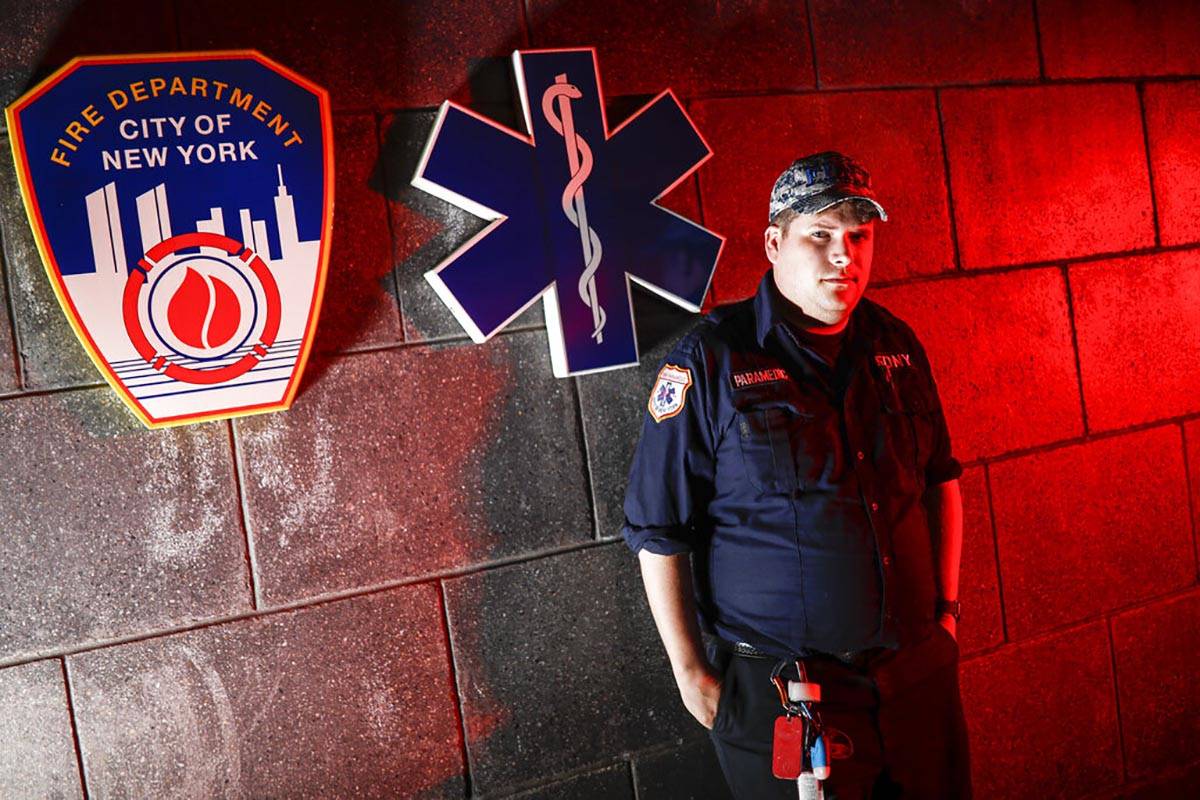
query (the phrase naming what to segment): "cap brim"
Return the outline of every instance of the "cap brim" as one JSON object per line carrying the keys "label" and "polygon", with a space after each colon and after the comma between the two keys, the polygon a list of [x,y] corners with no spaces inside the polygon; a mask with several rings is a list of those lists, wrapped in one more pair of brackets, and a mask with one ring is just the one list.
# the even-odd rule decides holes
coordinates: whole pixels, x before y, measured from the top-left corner
{"label": "cap brim", "polygon": [[858,199],[869,201],[877,209],[881,221],[886,222],[887,218],[886,212],[878,201],[871,197],[857,194],[846,194],[838,193],[834,190],[814,196],[815,201],[822,204],[810,210],[795,209],[801,213],[815,214],[848,200]]}

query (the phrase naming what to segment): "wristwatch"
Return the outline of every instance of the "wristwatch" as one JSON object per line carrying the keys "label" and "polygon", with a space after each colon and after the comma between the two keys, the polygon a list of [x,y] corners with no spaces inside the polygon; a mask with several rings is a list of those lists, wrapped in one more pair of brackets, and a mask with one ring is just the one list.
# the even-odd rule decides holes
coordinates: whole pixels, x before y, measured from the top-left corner
{"label": "wristwatch", "polygon": [[949,614],[958,622],[960,618],[960,602],[957,600],[952,600],[938,599],[936,607],[936,615],[939,617],[945,614]]}

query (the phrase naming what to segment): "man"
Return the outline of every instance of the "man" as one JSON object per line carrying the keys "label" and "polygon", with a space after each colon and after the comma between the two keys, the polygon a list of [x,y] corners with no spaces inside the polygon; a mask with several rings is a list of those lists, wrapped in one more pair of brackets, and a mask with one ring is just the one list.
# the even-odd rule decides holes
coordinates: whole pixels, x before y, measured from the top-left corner
{"label": "man", "polygon": [[823,689],[819,711],[833,758],[824,798],[965,798],[971,796],[966,734],[958,688],[957,599],[962,523],[959,475],[927,354],[908,325],[863,296],[871,271],[876,221],[887,221],[863,168],[840,153],[823,152],[797,160],[780,175],[771,194],[764,249],[771,266],[752,299],[714,310],[683,338],[666,359],[653,388],[626,495],[624,538],[639,557],[649,603],[686,708],[708,731],[736,798],[797,797],[797,783],[772,776],[773,730],[785,708],[771,676],[797,681],[801,670]]}

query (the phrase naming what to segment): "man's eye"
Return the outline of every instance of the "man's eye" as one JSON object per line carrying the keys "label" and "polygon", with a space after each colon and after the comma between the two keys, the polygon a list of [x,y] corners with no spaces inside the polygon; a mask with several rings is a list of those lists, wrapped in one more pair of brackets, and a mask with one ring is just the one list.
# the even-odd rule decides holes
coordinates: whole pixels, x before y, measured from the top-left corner
{"label": "man's eye", "polygon": [[811,233],[811,237],[819,239],[828,238],[827,232],[818,230]]}

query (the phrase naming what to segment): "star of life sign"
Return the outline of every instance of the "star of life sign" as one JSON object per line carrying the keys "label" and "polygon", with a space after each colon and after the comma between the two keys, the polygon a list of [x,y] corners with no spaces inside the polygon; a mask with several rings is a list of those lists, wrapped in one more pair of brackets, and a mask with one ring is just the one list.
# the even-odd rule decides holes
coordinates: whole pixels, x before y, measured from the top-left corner
{"label": "star of life sign", "polygon": [[725,239],[654,203],[706,161],[712,153],[673,94],[666,90],[615,130],[608,128],[594,49],[518,51],[513,56],[526,134],[512,131],[453,103],[443,103],[412,184],[492,223],[425,276],[475,342],[485,342],[539,298],[543,300],[554,374],[559,377],[635,365],[638,355],[629,282],[636,283],[693,312],[699,311]]}
{"label": "star of life sign", "polygon": [[103,376],[146,425],[156,427],[288,408],[294,398],[315,332],[327,266],[333,203],[332,126],[326,91],[255,51],[79,57],[7,108],[8,127],[26,211],[51,282],[68,319]]}

